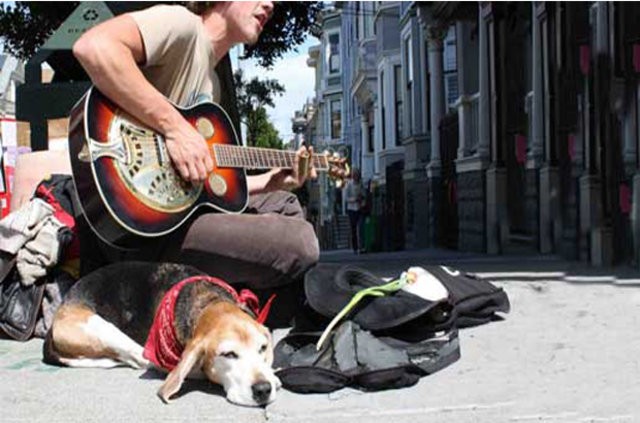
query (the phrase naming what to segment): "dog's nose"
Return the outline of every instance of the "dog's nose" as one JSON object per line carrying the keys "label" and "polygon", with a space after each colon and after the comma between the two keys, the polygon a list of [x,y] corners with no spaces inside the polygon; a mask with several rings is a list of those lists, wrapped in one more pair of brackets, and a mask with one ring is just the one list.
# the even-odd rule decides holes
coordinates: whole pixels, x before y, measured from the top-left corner
{"label": "dog's nose", "polygon": [[254,400],[258,403],[263,403],[267,401],[271,393],[272,389],[271,384],[265,381],[261,381],[252,385],[252,392]]}

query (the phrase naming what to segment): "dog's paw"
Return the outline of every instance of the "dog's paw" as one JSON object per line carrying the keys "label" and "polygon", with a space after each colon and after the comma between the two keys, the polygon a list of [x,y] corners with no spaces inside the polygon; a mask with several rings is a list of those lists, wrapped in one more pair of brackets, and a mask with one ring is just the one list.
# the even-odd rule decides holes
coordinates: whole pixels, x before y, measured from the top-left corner
{"label": "dog's paw", "polygon": [[124,361],[124,363],[134,369],[140,370],[144,370],[152,368],[153,366],[151,362],[147,360],[142,357],[134,357]]}

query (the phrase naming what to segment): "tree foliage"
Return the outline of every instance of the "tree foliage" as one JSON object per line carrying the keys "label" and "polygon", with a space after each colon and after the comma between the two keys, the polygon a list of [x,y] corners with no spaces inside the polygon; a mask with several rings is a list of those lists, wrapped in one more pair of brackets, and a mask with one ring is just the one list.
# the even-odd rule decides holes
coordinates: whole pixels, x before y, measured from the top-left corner
{"label": "tree foliage", "polygon": [[265,79],[261,80],[256,76],[249,81],[245,80],[243,71],[239,68],[234,74],[234,84],[236,88],[236,96],[238,101],[241,114],[245,114],[250,111],[266,106],[274,107],[274,96],[284,94],[285,90],[284,86],[274,79]]}
{"label": "tree foliage", "polygon": [[37,48],[45,42],[55,29],[59,27],[77,6],[79,2],[19,2],[12,4],[3,2],[0,6],[0,37],[4,39],[5,49],[18,58],[25,60],[29,58],[36,52]]}
{"label": "tree foliage", "polygon": [[271,67],[276,59],[280,58],[285,53],[303,43],[306,37],[317,25],[317,18],[322,7],[322,2],[277,2],[271,19],[267,24],[257,44],[253,46],[245,46],[245,58],[256,58],[259,64],[264,67]]}
{"label": "tree foliage", "polygon": [[277,130],[271,122],[264,107],[257,109],[253,115],[252,122],[252,137],[249,136],[249,127],[247,131],[248,139],[252,139],[255,141],[249,145],[257,147],[277,149],[283,149],[283,142]]}
{"label": "tree foliage", "polygon": [[[0,4],[0,35],[4,40],[6,49],[13,55],[22,59],[29,59],[48,38],[78,6],[79,2],[42,2],[18,1]],[[284,54],[302,43],[315,24],[317,13],[321,6],[321,2],[280,2],[275,5],[274,15],[265,28],[258,43],[253,46],[246,46],[245,57],[256,59],[261,66],[269,67]],[[127,10],[133,10],[163,2],[106,2],[115,15]],[[185,2],[165,2],[169,3],[187,3]]]}
{"label": "tree foliage", "polygon": [[242,70],[240,69],[234,73],[234,85],[236,90],[236,94],[238,109],[242,123],[244,123],[247,129],[247,141],[249,146],[258,146],[272,148],[282,148],[282,141],[279,137],[278,133],[268,119],[265,107],[267,106],[274,107],[274,99],[276,95],[281,95],[285,92],[285,88],[277,80],[271,79],[261,79],[255,77],[248,81],[244,77]]}

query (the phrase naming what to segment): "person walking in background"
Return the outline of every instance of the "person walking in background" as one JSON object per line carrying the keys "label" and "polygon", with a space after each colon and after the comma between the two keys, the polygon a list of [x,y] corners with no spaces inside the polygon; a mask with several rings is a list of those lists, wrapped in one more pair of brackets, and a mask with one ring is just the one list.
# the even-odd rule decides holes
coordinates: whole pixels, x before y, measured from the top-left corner
{"label": "person walking in background", "polygon": [[345,186],[345,196],[347,213],[350,221],[351,239],[351,245],[354,253],[357,254],[361,252],[360,247],[360,238],[361,208],[365,198],[365,194],[362,185],[360,173],[359,169],[353,167],[352,176],[347,182]]}

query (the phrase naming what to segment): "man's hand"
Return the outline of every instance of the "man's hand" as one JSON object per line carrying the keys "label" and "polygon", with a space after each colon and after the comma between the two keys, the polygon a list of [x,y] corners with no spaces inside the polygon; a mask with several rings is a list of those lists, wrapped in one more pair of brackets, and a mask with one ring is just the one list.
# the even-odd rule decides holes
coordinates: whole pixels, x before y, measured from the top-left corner
{"label": "man's hand", "polygon": [[274,169],[270,171],[271,175],[271,180],[267,187],[269,191],[276,190],[293,190],[302,186],[307,178],[316,179],[317,173],[313,164],[313,147],[306,148],[304,145],[297,150],[292,169]]}
{"label": "man's hand", "polygon": [[292,169],[273,169],[266,173],[260,175],[252,176],[247,178],[249,193],[252,194],[282,190],[292,190],[301,187],[308,178],[314,179],[317,178],[317,173],[313,164],[313,147],[307,148],[303,146],[296,153]]}
{"label": "man's hand", "polygon": [[182,178],[193,183],[199,183],[205,180],[213,168],[213,164],[212,155],[205,140],[200,133],[185,120],[183,118],[181,122],[165,133],[165,141],[169,155],[176,169]]}

